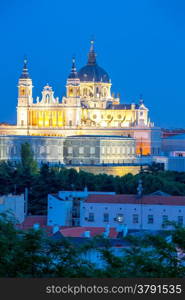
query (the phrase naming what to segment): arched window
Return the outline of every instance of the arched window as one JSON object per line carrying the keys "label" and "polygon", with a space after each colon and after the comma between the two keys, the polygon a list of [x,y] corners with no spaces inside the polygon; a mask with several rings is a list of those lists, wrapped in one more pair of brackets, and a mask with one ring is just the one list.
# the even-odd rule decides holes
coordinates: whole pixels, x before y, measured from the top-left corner
{"label": "arched window", "polygon": [[83,92],[83,96],[87,96],[87,88],[84,88]]}

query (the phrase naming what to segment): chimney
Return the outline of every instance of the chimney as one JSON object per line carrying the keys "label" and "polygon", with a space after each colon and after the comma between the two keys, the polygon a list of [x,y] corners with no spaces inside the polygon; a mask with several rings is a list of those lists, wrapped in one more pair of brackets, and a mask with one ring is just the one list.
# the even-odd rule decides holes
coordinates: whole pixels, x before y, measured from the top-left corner
{"label": "chimney", "polygon": [[125,237],[126,236],[128,232],[128,228],[126,224],[118,224],[116,228],[116,230],[118,233],[117,237],[120,238],[121,237]]}
{"label": "chimney", "polygon": [[54,234],[59,231],[59,226],[58,225],[54,225],[52,228],[52,233]]}
{"label": "chimney", "polygon": [[118,233],[123,231],[123,229],[124,225],[119,223],[118,223],[116,227],[116,230]]}
{"label": "chimney", "polygon": [[90,231],[84,231],[84,235],[83,233],[84,237],[89,238],[90,238],[91,234],[90,235]]}
{"label": "chimney", "polygon": [[110,233],[110,226],[111,225],[107,224],[105,230],[103,234],[104,237],[108,238]]}
{"label": "chimney", "polygon": [[33,223],[33,229],[35,230],[39,230],[40,226],[40,224],[39,223],[35,223],[34,225]]}

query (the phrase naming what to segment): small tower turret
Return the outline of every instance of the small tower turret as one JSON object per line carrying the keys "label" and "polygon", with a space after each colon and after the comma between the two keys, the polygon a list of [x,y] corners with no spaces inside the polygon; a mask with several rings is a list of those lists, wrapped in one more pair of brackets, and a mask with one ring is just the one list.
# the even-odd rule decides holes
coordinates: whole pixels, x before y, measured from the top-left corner
{"label": "small tower turret", "polygon": [[28,117],[28,106],[32,104],[33,103],[32,92],[33,87],[32,82],[32,80],[29,75],[28,70],[27,63],[27,59],[24,59],[24,63],[22,73],[19,79],[18,84],[18,96],[17,115],[17,125],[23,127],[27,126],[29,122]]}
{"label": "small tower turret", "polygon": [[75,58],[73,56],[72,63],[71,71],[70,73],[67,80],[67,86],[66,84],[67,93],[67,97],[79,97],[80,95],[80,81],[78,77],[78,74],[76,68]]}

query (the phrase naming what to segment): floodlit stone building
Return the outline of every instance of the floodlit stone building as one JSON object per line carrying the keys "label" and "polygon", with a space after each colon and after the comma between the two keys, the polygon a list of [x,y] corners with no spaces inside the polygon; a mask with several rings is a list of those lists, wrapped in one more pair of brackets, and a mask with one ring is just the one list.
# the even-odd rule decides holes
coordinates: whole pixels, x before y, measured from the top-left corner
{"label": "floodlit stone building", "polygon": [[77,71],[74,58],[73,61],[71,71],[67,79],[66,86],[66,94],[61,100],[55,96],[52,87],[47,84],[43,89],[41,100],[38,96],[35,100],[32,95],[33,87],[32,80],[28,72],[27,61],[25,59],[23,70],[18,82],[17,124],[13,126],[5,124],[0,125],[0,135],[10,136],[50,136],[58,138],[58,137],[79,136],[79,140],[84,136],[90,135],[103,136],[116,136],[131,137],[136,140],[135,149],[136,154],[149,155],[159,155],[161,147],[161,133],[160,128],[156,127],[150,120],[148,115],[149,111],[141,98],[138,103],[125,104],[127,103],[120,103],[120,96],[115,96],[111,91],[111,80],[107,72],[97,64],[94,43],[92,40],[87,63],[87,64]]}

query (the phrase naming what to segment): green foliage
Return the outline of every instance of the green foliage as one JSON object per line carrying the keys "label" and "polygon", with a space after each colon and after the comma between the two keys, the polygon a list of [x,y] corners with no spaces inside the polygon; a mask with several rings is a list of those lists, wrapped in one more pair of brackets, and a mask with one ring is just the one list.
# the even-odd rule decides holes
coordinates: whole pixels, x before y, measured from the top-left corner
{"label": "green foliage", "polygon": [[[0,215],[0,277],[74,277],[94,277],[92,278],[103,277],[116,278],[133,277],[172,278],[185,277],[185,260],[183,254],[180,258],[179,253],[185,254],[185,228],[176,225],[174,230],[159,235],[143,234],[138,238],[128,235],[127,240],[131,246],[120,250],[120,256],[115,255],[109,240],[100,236],[91,239],[85,244],[81,246],[72,242],[70,238],[51,239],[46,235],[44,231],[32,229],[25,231],[15,229],[14,221],[5,215]],[[89,251],[98,251],[103,263],[101,267],[98,267],[98,261],[95,265],[87,259]],[[171,237],[170,242],[166,237],[170,235]]]}
{"label": "green foliage", "polygon": [[26,142],[21,145],[21,166],[24,172],[27,172],[32,175],[36,174],[38,171],[37,163],[33,156],[33,152],[29,143]]}
{"label": "green foliage", "polygon": [[19,193],[23,193],[26,187],[29,189],[29,211],[33,214],[46,214],[47,204],[47,195],[50,193],[56,193],[60,190],[82,190],[86,187],[91,191],[112,191],[121,194],[133,194],[137,193],[137,188],[139,179],[142,179],[144,194],[149,194],[158,190],[174,195],[185,195],[185,172],[162,171],[160,165],[154,164],[146,169],[143,169],[138,175],[127,174],[123,176],[115,176],[104,174],[93,175],[95,174],[85,172],[81,170],[78,172],[74,169],[70,168],[68,169],[60,165],[50,166],[45,163],[38,167],[29,144],[27,143],[22,145],[21,152],[21,161],[16,164],[9,162],[0,162],[0,194],[6,194],[15,192]]}

